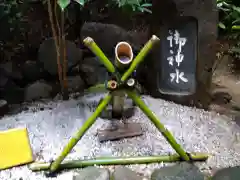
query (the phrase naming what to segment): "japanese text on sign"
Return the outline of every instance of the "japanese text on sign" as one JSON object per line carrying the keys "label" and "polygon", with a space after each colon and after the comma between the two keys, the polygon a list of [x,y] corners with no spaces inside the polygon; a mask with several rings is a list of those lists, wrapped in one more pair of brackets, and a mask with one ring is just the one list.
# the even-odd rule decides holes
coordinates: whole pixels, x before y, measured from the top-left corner
{"label": "japanese text on sign", "polygon": [[[184,72],[181,72],[180,70],[180,66],[184,59],[184,54],[182,54],[182,50],[187,41],[188,40],[184,37],[180,37],[180,35],[178,31],[176,29],[174,32],[170,30],[169,32],[169,36],[167,38],[168,42],[169,40],[170,50],[170,56],[166,58],[168,59],[169,65],[174,67],[174,63],[178,64],[177,65],[177,68],[175,68],[175,72],[171,73],[170,74],[171,82],[181,83],[179,82],[182,81],[186,83],[188,82],[188,80],[185,76],[184,78]],[[176,46],[177,48],[177,52],[174,52],[174,47]]]}

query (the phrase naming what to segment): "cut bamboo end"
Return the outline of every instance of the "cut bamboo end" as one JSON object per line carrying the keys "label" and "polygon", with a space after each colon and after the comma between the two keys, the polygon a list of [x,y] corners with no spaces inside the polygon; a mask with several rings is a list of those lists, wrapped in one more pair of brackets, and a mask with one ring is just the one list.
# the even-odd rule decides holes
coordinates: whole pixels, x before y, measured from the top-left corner
{"label": "cut bamboo end", "polygon": [[133,78],[129,78],[131,79],[128,79],[127,84],[128,86],[133,87],[135,84],[135,80]]}
{"label": "cut bamboo end", "polygon": [[107,85],[109,89],[116,89],[117,87],[117,82],[113,80],[110,80]]}
{"label": "cut bamboo end", "polygon": [[127,66],[132,62],[133,58],[133,53],[132,48],[129,43],[125,42],[120,42],[116,45],[115,50],[115,63],[118,68],[126,67]]}
{"label": "cut bamboo end", "polygon": [[159,41],[160,40],[156,35],[152,35],[151,40],[155,41]]}
{"label": "cut bamboo end", "polygon": [[90,37],[88,37],[84,39],[83,42],[86,46],[88,46],[92,43],[94,43],[94,40]]}

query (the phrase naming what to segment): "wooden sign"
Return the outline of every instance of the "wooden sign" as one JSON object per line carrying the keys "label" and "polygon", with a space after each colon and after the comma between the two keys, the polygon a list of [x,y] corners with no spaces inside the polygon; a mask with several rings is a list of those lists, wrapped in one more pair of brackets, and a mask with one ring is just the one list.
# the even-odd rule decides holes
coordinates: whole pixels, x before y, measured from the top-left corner
{"label": "wooden sign", "polygon": [[197,36],[198,30],[197,21],[192,18],[186,19],[178,20],[176,24],[166,27],[160,30],[160,40],[161,38],[160,47],[160,59],[158,77],[158,89],[162,94],[177,95],[190,95],[196,92],[196,77],[197,55]]}

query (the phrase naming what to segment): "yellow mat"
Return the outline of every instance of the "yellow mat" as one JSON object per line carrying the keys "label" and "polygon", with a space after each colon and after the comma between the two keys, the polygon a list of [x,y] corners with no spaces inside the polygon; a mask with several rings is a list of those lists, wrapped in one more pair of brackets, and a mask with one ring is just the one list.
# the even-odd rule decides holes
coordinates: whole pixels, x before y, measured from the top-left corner
{"label": "yellow mat", "polygon": [[0,132],[0,170],[10,168],[16,166],[25,164],[29,163],[33,161],[33,157],[31,148],[29,140],[28,133],[26,128],[19,128],[15,129],[12,129]]}

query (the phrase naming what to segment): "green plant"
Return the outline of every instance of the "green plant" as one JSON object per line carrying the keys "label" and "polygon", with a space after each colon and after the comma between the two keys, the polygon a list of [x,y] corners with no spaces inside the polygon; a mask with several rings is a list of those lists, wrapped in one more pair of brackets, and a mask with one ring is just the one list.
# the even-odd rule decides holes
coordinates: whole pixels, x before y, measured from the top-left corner
{"label": "green plant", "polygon": [[4,1],[0,3],[0,20],[7,20],[7,22],[13,25],[17,22],[17,21],[22,15],[21,11],[19,11],[18,4],[16,0],[11,0],[7,2]]}
{"label": "green plant", "polygon": [[240,60],[240,34],[238,33],[233,33],[235,34],[231,34],[229,37],[229,39],[235,41],[235,43],[229,48],[228,53],[236,60]]}
{"label": "green plant", "polygon": [[228,52],[235,60],[239,60],[240,58],[240,45],[239,41],[240,35],[238,30],[240,30],[240,1],[238,0],[217,0],[217,7],[219,11],[219,23],[218,25],[221,31],[219,32],[224,32],[227,37],[230,41],[234,42],[236,43],[232,44],[228,51]]}
{"label": "green plant", "polygon": [[[0,53],[3,58],[1,58],[1,61],[9,60],[16,53],[21,49],[20,43],[17,42],[17,40],[24,36],[24,28],[26,24],[25,18],[24,15],[25,12],[28,8],[28,1],[20,2],[16,0],[4,0],[0,2],[0,21],[1,25],[0,32],[0,47],[1,51]],[[13,48],[12,45],[18,43],[19,47],[17,47]],[[18,34],[18,36],[17,37],[12,34]]]}
{"label": "green plant", "polygon": [[152,6],[152,3],[150,1],[146,0],[119,0],[115,2],[117,3],[119,8],[131,8],[131,10],[135,12],[137,11],[142,12],[146,12],[151,13],[153,12],[149,9],[148,8]]}
{"label": "green plant", "polygon": [[219,25],[218,23],[219,28],[226,30],[240,29],[240,7],[239,7],[232,3],[234,2],[230,0],[217,0],[217,7],[219,10]]}
{"label": "green plant", "polygon": [[[110,4],[116,5],[120,8],[130,8],[132,11],[137,12],[135,11],[144,12],[152,13],[150,9],[147,9],[152,6],[151,1],[149,0],[112,0],[107,3]],[[58,0],[58,4],[62,10],[63,12],[71,2],[71,0]],[[88,4],[89,0],[73,0],[76,2],[81,6],[79,7],[84,7],[87,2]]]}

